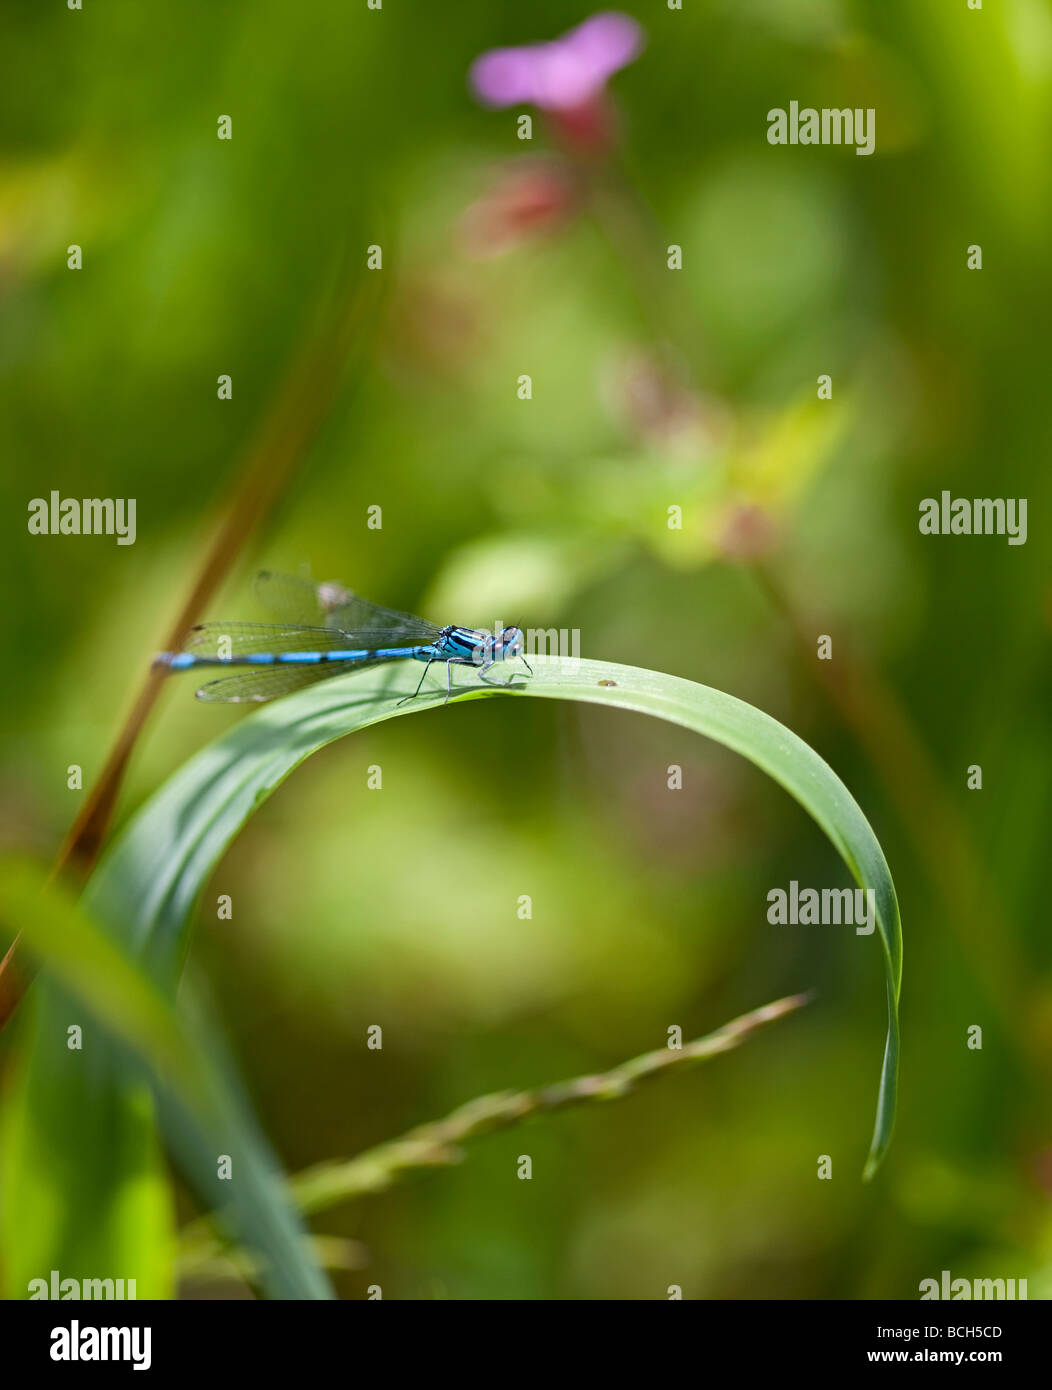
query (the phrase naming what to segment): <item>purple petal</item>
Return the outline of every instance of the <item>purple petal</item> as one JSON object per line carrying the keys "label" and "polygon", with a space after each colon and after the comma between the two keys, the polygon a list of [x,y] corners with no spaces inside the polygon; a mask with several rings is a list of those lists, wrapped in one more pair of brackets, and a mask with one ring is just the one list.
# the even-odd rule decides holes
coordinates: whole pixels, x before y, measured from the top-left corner
{"label": "purple petal", "polygon": [[535,104],[545,110],[566,110],[582,105],[602,88],[606,76],[597,74],[594,69],[582,63],[574,53],[568,50],[563,41],[556,41],[546,46],[547,51],[538,57]]}
{"label": "purple petal", "polygon": [[632,61],[642,49],[644,42],[642,27],[631,17],[618,12],[605,12],[590,17],[557,42],[571,50],[582,66],[597,74],[601,73],[605,79]]}
{"label": "purple petal", "polygon": [[469,73],[469,82],[482,103],[492,107],[501,107],[519,103],[536,103],[536,89],[537,52],[543,45],[494,49],[482,54],[473,64]]}
{"label": "purple petal", "polygon": [[548,110],[570,109],[584,104],[600,92],[609,77],[636,57],[645,42],[642,28],[632,17],[616,12],[603,12],[587,19],[571,31],[551,42],[491,50],[478,57],[469,73],[469,82],[481,102],[494,108],[526,102]]}

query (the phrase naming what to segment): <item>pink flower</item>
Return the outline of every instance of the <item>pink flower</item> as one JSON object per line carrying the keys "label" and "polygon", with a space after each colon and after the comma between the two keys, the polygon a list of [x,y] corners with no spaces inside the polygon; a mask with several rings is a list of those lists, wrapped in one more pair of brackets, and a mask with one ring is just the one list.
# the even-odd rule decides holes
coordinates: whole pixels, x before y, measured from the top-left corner
{"label": "pink flower", "polygon": [[641,26],[632,18],[616,11],[596,14],[555,40],[526,46],[495,49],[482,54],[471,67],[469,81],[480,102],[494,108],[529,103],[549,112],[566,112],[586,106],[601,93],[610,77],[637,57],[645,42]]}

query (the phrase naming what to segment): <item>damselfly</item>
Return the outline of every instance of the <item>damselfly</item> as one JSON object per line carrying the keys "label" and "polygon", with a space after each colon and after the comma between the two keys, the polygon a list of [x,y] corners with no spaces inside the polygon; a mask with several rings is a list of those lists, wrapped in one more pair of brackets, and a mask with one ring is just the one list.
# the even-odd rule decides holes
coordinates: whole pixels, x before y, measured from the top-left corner
{"label": "damselfly", "polygon": [[257,577],[256,589],[261,600],[282,623],[211,622],[193,628],[183,651],[160,653],[153,663],[172,671],[233,666],[252,669],[209,682],[196,691],[198,700],[226,702],[263,702],[344,673],[395,660],[412,659],[426,664],[413,697],[419,693],[431,664],[444,663],[447,676],[447,701],[452,693],[452,667],[459,665],[476,666],[480,680],[491,686],[510,686],[512,681],[494,681],[485,674],[499,662],[518,657],[532,674],[524,655],[523,633],[517,626],[490,633],[452,625],[441,628],[418,617],[384,608],[333,583],[317,584],[265,571]]}

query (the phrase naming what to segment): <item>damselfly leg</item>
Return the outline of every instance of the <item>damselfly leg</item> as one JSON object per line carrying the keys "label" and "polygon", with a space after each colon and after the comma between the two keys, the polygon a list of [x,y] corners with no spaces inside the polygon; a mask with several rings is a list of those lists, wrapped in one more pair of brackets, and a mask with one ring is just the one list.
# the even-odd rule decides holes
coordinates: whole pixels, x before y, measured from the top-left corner
{"label": "damselfly leg", "polygon": [[515,677],[511,676],[507,681],[500,681],[490,680],[486,678],[485,672],[491,669],[497,662],[491,661],[479,668],[479,677],[482,682],[487,685],[496,688],[509,688],[513,686]]}
{"label": "damselfly leg", "polygon": [[427,662],[423,672],[416,688],[412,695],[408,695],[398,702],[399,706],[418,696],[431,665],[438,659],[432,656]]}

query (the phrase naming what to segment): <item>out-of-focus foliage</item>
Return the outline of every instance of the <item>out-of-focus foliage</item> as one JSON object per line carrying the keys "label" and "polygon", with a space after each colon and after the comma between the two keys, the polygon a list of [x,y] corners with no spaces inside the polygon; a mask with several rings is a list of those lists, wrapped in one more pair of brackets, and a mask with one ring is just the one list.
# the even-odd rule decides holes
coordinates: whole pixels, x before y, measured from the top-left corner
{"label": "out-of-focus foliage", "polygon": [[[153,978],[59,888],[44,888],[40,872],[17,860],[0,864],[0,922],[20,928],[23,940],[49,971],[28,1006],[30,1055],[7,1111],[3,1135],[5,1264],[4,1297],[23,1297],[33,1280],[72,1268],[121,1271],[117,1278],[134,1281],[133,1298],[169,1297],[173,1283],[172,1202],[155,1135],[155,1100],[164,1116],[165,1137],[209,1212],[221,1208],[224,1226],[256,1253],[261,1285],[278,1298],[329,1297],[326,1281],[308,1254],[305,1234],[290,1208],[290,1196],[272,1156],[260,1142],[243,1099],[224,1073],[229,1070],[214,1028],[196,1004],[188,1021],[179,1018]],[[88,891],[88,902],[117,898],[110,872],[103,866]]]}
{"label": "out-of-focus foliage", "polygon": [[[255,617],[245,581],[255,560],[340,578],[439,620],[580,629],[585,655],[670,671],[740,695],[789,724],[835,767],[868,814],[911,925],[898,1140],[879,1179],[857,1183],[872,1087],[860,1084],[882,1025],[878,953],[871,938],[766,922],[766,892],[836,882],[836,858],[778,790],[730,755],[652,721],[534,701],[487,701],[396,722],[336,746],[302,769],[254,820],[206,892],[191,964],[209,978],[263,1122],[290,1170],[356,1153],[473,1096],[599,1069],[660,1044],[672,1023],[693,1037],[764,999],[816,986],[818,1001],[779,1039],[773,1033],[703,1073],[474,1147],[471,1162],[325,1217],[370,1263],[337,1275],[339,1292],[359,1296],[660,1297],[671,1282],[690,1296],[915,1297],[921,1277],[1028,1277],[1031,1297],[1052,1291],[1048,1101],[1052,1011],[1044,887],[1038,873],[1049,809],[1047,512],[1051,23],[1046,1],[722,0],[673,10],[629,2],[649,45],[611,84],[621,126],[616,187],[603,216],[569,216],[542,236],[479,260],[464,222],[511,168],[549,152],[544,121],[516,140],[516,112],[483,111],[465,85],[471,59],[486,47],[554,36],[589,10],[504,3],[141,6],[129,0],[76,12],[11,0],[0,15],[4,839],[52,855],[84,794],[67,789],[67,768],[97,775],[119,716],[183,596],[253,432],[345,247],[362,273],[388,277],[375,343],[213,616]],[[138,748],[122,814],[237,714],[196,705],[176,681]],[[136,544],[28,535],[29,499],[58,492],[138,499]],[[921,537],[918,502],[942,491],[1029,498],[1031,539]],[[877,108],[877,151],[768,146],[767,110],[790,103]],[[863,673],[852,723],[827,694],[814,647]],[[5,1088],[24,1030],[0,1040]],[[683,246],[683,270],[664,270],[666,245]],[[366,247],[384,246],[384,270],[365,270]],[[532,1182],[515,1180],[515,1157],[534,1158]],[[84,270],[66,270],[66,247],[84,247]],[[365,1030],[382,1024],[385,1049],[368,1051]],[[366,507],[383,506],[383,530],[366,529]],[[833,1157],[832,1182],[815,1177],[819,1154]],[[683,766],[683,790],[667,790],[667,767]],[[233,140],[216,140],[216,118],[233,118]],[[666,509],[683,506],[684,530],[670,531]]]}

